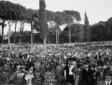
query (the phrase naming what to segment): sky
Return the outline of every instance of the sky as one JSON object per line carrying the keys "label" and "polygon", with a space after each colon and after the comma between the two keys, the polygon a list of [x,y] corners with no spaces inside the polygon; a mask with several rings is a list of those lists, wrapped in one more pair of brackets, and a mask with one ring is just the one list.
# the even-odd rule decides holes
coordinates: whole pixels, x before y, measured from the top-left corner
{"label": "sky", "polygon": [[[100,21],[105,21],[111,17],[112,17],[112,9],[111,11],[112,5],[112,0],[45,0],[46,2],[46,8],[47,10],[56,11],[71,10],[79,11],[82,19],[81,22],[82,23],[84,23],[84,14],[86,10],[87,14],[90,24],[92,24],[96,23]],[[21,5],[25,6],[26,8],[37,9],[38,11],[39,7],[39,0],[8,0],[6,1],[10,1],[14,3],[19,3]],[[5,1],[7,0],[3,0]]]}

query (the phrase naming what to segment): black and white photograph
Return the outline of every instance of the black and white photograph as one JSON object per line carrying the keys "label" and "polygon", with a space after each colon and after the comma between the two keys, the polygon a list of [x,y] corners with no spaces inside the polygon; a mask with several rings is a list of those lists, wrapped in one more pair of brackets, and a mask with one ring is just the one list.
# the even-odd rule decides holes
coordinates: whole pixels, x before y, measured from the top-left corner
{"label": "black and white photograph", "polygon": [[112,8],[112,0],[0,0],[0,85],[112,85]]}

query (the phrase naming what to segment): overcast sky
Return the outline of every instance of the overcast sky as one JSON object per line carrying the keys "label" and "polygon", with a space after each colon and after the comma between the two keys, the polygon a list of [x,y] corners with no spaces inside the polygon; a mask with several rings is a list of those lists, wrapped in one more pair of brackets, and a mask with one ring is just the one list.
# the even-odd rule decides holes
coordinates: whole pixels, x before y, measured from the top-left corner
{"label": "overcast sky", "polygon": [[[89,20],[90,24],[93,24],[98,22],[99,21],[105,21],[111,17],[112,17],[112,9],[111,11],[112,5],[112,0],[45,0],[46,2],[46,6],[47,8],[45,9],[55,11],[71,10],[75,10],[80,12],[82,20],[81,23],[83,23],[84,19],[84,14],[85,10],[86,10]],[[26,7],[27,8],[38,9],[39,7],[39,0],[6,0],[8,1],[15,2],[13,3],[18,3]]]}

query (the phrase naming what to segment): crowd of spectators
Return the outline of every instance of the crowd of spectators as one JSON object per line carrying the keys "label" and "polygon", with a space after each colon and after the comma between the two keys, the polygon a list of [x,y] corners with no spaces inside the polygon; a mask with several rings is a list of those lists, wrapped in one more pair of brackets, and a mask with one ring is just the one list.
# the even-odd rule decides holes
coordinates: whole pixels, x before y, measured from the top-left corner
{"label": "crowd of spectators", "polygon": [[[20,45],[18,46],[1,46],[0,49],[0,85],[10,84],[13,85],[48,85],[50,84],[45,82],[52,81],[49,83],[52,83],[54,85],[111,85],[112,75],[112,46],[110,45],[95,45],[88,43],[90,44],[69,44],[71,45],[66,44],[54,46],[48,46],[47,49],[47,53],[45,54],[43,54],[43,49],[38,47],[39,46]],[[103,83],[107,82],[106,83],[106,84]]]}

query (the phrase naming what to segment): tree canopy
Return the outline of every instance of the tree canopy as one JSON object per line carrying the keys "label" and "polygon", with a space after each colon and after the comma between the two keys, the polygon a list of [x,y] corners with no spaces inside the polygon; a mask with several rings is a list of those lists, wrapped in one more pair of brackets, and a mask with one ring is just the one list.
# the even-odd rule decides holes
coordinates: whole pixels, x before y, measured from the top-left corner
{"label": "tree canopy", "polygon": [[25,18],[26,8],[18,4],[14,4],[8,1],[0,1],[0,18],[6,20],[24,20],[25,19],[24,16]]}
{"label": "tree canopy", "polygon": [[63,12],[68,15],[70,16],[77,21],[80,21],[81,19],[80,13],[78,11],[70,10],[64,10]]}

